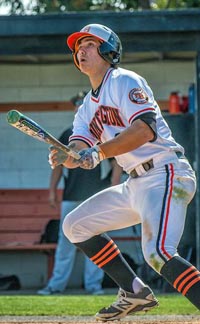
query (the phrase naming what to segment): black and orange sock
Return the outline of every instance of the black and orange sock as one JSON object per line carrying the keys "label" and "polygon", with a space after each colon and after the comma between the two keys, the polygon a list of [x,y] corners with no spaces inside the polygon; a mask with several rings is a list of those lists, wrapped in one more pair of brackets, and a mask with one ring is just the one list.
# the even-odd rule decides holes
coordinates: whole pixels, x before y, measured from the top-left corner
{"label": "black and orange sock", "polygon": [[110,278],[114,280],[118,286],[127,291],[133,291],[132,285],[133,281],[136,276],[135,272],[131,268],[122,255],[116,244],[114,242],[107,234],[100,234],[102,235],[95,236],[88,240],[80,243],[75,243],[75,245],[83,251],[90,259],[92,261],[100,268],[106,272]]}
{"label": "black and orange sock", "polygon": [[193,304],[199,309],[200,309],[200,273],[194,266],[184,259],[179,256],[176,256],[171,259],[165,264],[161,270],[161,275],[179,292],[187,298]]}

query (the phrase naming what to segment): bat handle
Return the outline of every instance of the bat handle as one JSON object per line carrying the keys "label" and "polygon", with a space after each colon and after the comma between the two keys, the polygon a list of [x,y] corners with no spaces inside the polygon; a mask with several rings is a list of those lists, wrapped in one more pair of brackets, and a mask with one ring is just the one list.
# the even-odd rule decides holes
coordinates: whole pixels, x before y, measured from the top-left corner
{"label": "bat handle", "polygon": [[66,145],[65,145],[56,139],[54,139],[54,143],[51,143],[61,150],[70,156],[77,160],[79,160],[81,157],[78,152],[77,152],[73,150],[69,147]]}
{"label": "bat handle", "polygon": [[70,154],[69,151],[65,150],[65,152],[71,156],[76,160],[79,160],[81,157],[79,153],[74,151],[70,151]]}

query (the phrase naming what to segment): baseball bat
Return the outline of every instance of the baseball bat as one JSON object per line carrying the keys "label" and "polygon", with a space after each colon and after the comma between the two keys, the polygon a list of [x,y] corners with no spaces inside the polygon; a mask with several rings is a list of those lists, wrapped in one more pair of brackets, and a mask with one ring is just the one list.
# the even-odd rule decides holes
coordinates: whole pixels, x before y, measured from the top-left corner
{"label": "baseball bat", "polygon": [[26,134],[38,140],[57,147],[75,159],[80,159],[80,155],[69,147],[61,143],[61,142],[48,132],[41,126],[31,119],[25,115],[16,110],[9,110],[7,114],[7,123],[14,127]]}

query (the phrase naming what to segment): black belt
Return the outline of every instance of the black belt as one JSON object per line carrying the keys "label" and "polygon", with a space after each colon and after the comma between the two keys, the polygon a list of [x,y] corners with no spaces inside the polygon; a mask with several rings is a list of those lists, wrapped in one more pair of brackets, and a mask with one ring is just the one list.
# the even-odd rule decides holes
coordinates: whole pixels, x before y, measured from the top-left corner
{"label": "black belt", "polygon": [[[143,167],[145,171],[149,171],[150,169],[154,168],[153,159],[150,159],[150,160],[142,164],[142,168]],[[135,178],[139,177],[138,173],[137,173],[136,169],[134,169],[130,172],[130,176],[133,178]],[[175,153],[179,159],[185,159],[185,157],[183,153],[179,151],[175,152]]]}
{"label": "black belt", "polygon": [[[149,171],[150,169],[154,168],[153,159],[150,159],[150,160],[146,162],[141,164],[145,171]],[[130,173],[130,175],[132,178],[136,178],[140,176],[138,174],[136,170],[137,169],[133,169]]]}

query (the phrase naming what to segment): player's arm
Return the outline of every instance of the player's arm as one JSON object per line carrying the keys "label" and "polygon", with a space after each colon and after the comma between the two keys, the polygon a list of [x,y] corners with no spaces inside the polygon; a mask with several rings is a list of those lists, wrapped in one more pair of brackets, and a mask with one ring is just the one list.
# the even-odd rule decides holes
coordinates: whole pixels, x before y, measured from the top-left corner
{"label": "player's arm", "polygon": [[57,204],[58,201],[57,196],[57,188],[59,183],[62,176],[62,169],[63,169],[62,165],[59,165],[53,170],[52,171],[50,179],[49,196],[49,202],[51,207],[55,208]]}
{"label": "player's arm", "polygon": [[99,145],[93,147],[89,149],[84,150],[78,153],[81,155],[80,163],[80,167],[87,169],[91,169],[95,167],[102,160],[107,158],[111,158],[134,150],[138,148],[148,142],[154,141],[157,137],[156,130],[156,121],[155,114],[148,113],[143,115],[137,119],[126,129],[112,139]]}
{"label": "player's arm", "polygon": [[108,158],[126,153],[130,151],[132,151],[138,148],[148,142],[153,141],[155,136],[154,132],[151,127],[142,120],[140,119],[136,119],[129,127],[114,138],[106,142],[99,145],[100,149],[101,149],[104,155],[104,158]]}

